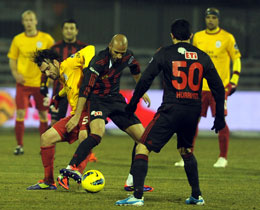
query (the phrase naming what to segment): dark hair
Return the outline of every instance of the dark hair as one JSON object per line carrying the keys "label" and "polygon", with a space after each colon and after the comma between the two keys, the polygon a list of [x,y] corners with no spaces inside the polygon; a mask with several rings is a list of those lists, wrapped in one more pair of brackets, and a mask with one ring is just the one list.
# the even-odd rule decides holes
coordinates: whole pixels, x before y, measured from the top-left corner
{"label": "dark hair", "polygon": [[43,50],[37,50],[33,55],[33,62],[37,64],[40,67],[45,60],[48,59],[52,62],[55,59],[59,61],[60,61],[60,57],[54,50],[50,49],[45,49]]}
{"label": "dark hair", "polygon": [[218,17],[219,19],[220,15],[219,10],[215,8],[207,8],[205,12],[205,16],[210,15],[214,15]]}
{"label": "dark hair", "polygon": [[68,19],[64,20],[62,24],[62,29],[64,27],[65,23],[74,23],[75,24],[77,29],[78,29],[78,27],[77,23],[75,19],[69,18],[71,19]]}
{"label": "dark hair", "polygon": [[171,32],[175,39],[176,38],[178,40],[187,40],[189,39],[191,34],[190,29],[190,25],[188,21],[184,19],[178,19],[174,21],[171,26]]}

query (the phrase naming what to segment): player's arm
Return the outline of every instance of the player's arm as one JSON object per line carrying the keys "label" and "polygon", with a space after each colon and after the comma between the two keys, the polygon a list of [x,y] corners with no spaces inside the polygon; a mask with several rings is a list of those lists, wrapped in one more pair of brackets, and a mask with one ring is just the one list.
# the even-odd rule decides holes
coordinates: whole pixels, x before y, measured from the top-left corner
{"label": "player's arm", "polygon": [[233,74],[231,79],[228,85],[226,86],[228,93],[227,93],[229,96],[233,94],[236,90],[238,83],[241,70],[241,59],[239,58],[237,58],[232,61],[233,63]]}
{"label": "player's arm", "polygon": [[24,84],[25,81],[23,75],[19,73],[18,74],[17,65],[17,60],[11,59],[13,58],[9,58],[9,66],[11,70],[11,72],[13,76],[17,83],[22,84]]}
{"label": "player's arm", "polygon": [[216,133],[225,127],[224,109],[225,95],[225,90],[222,81],[217,72],[217,71],[214,66],[214,65],[209,58],[209,64],[204,75],[208,83],[210,89],[215,100],[216,104],[216,114],[214,124],[212,128],[213,131],[214,129]]}
{"label": "player's arm", "polygon": [[158,57],[155,55],[142,75],[137,84],[135,88],[134,94],[126,108],[126,111],[134,113],[136,109],[140,99],[144,94],[150,87],[155,77],[160,73],[161,69],[159,63],[158,63],[155,58]]}

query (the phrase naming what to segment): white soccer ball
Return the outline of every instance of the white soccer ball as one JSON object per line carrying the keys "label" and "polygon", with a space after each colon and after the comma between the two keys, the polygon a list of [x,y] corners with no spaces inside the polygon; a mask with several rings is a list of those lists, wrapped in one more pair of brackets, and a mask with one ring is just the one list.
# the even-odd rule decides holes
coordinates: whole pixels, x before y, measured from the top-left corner
{"label": "white soccer ball", "polygon": [[105,179],[103,175],[100,171],[96,170],[89,170],[83,174],[82,177],[81,182],[83,189],[87,190],[86,191],[94,193],[97,192],[101,191],[104,188],[105,184]]}

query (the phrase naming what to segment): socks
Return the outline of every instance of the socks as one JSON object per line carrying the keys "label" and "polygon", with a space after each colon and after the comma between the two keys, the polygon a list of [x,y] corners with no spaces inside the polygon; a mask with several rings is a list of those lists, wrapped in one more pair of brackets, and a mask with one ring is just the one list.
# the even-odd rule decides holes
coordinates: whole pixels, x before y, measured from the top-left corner
{"label": "socks", "polygon": [[83,174],[84,170],[85,169],[87,164],[89,161],[89,157],[91,156],[92,152],[91,150],[90,152],[84,160],[80,163],[78,167],[77,167],[80,173]]}
{"label": "socks", "polygon": [[135,156],[135,160],[133,164],[133,170],[132,168],[133,173],[134,187],[134,197],[138,199],[141,199],[143,195],[143,189],[145,178],[147,174],[148,168],[148,157],[147,155],[139,154]]}
{"label": "socks", "polygon": [[199,185],[198,173],[197,162],[195,157],[192,153],[188,153],[190,154],[182,155],[182,157],[184,161],[184,166],[185,170],[188,180],[189,183],[192,189],[192,196],[197,199],[198,199],[198,196],[202,194],[201,193]]}
{"label": "socks", "polygon": [[24,130],[24,122],[23,120],[21,121],[16,120],[15,127],[16,141],[17,139],[17,145],[23,146],[23,142]]}
{"label": "socks", "polygon": [[101,137],[97,135],[93,134],[90,134],[85,140],[81,142],[73,156],[69,164],[70,165],[78,167],[81,163],[89,154],[91,150],[92,149],[101,142]]}
{"label": "socks", "polygon": [[131,165],[130,172],[126,181],[126,185],[129,186],[133,186],[133,174],[132,176],[133,172],[133,165],[135,157],[135,152],[137,144],[138,143],[135,143],[132,151],[132,160]]}
{"label": "socks", "polygon": [[39,130],[41,136],[48,128],[48,122],[44,122],[40,121],[40,123]]}
{"label": "socks", "polygon": [[219,141],[220,155],[218,156],[223,157],[227,159],[228,148],[229,144],[229,129],[227,125],[226,123],[226,125],[223,129],[219,131],[219,136],[218,134]]}
{"label": "socks", "polygon": [[54,178],[53,169],[54,159],[55,149],[55,145],[51,146],[45,147],[41,147],[41,153],[42,161],[44,168],[44,174],[45,174],[44,178],[44,182],[48,183],[49,184],[54,184]]}

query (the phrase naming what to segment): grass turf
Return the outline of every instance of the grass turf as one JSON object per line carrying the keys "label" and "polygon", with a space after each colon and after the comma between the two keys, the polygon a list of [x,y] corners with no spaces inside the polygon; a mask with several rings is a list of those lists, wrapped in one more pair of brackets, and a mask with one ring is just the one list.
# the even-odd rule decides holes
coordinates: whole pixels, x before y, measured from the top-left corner
{"label": "grass turf", "polygon": [[[233,138],[230,140],[229,163],[228,167],[224,169],[212,168],[219,154],[217,135],[213,138],[198,138],[195,149],[195,153],[198,163],[201,189],[206,203],[203,207],[185,205],[185,200],[190,194],[190,188],[183,168],[177,168],[173,166],[174,162],[180,159],[176,149],[176,138],[172,139],[159,154],[152,153],[149,158],[149,168],[147,178],[145,184],[153,186],[155,188],[154,192],[149,192],[145,193],[145,204],[141,209],[174,209],[179,210],[194,209],[215,210],[219,209],[224,210],[232,209],[251,210],[259,209],[260,199],[260,166],[259,162],[260,158],[260,139]],[[104,174],[106,181],[106,186],[101,192],[92,194],[86,192],[71,179],[69,191],[64,190],[60,187],[55,191],[27,191],[26,188],[43,178],[43,169],[40,155],[39,142],[39,133],[29,130],[25,132],[24,143],[25,154],[20,156],[14,156],[13,151],[15,147],[15,140],[13,132],[1,130],[0,141],[0,209],[85,209],[92,210],[96,209],[103,210],[126,208],[132,209],[137,207],[121,207],[113,206],[116,200],[126,198],[128,193],[122,189],[129,171],[133,142],[128,136],[117,136],[105,135],[101,143],[94,151],[98,159],[98,163],[89,163],[86,169],[95,169],[99,170]],[[54,166],[55,177],[58,177],[59,169],[66,166],[79,143],[75,142],[74,144],[61,143],[57,144]]]}

